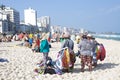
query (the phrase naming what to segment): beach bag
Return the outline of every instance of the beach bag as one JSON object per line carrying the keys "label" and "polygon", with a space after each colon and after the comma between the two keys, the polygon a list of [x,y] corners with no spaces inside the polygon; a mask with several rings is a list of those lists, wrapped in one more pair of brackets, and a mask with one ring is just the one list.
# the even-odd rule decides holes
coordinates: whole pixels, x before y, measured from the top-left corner
{"label": "beach bag", "polygon": [[64,49],[60,51],[59,50],[56,61],[56,65],[59,69],[63,70],[61,69],[68,68],[68,64],[67,60],[68,62],[67,58],[68,58],[66,54],[67,54],[66,49]]}
{"label": "beach bag", "polygon": [[101,52],[100,61],[103,61],[105,59],[106,55],[106,51],[104,46],[102,45],[104,44],[100,44]]}
{"label": "beach bag", "polygon": [[70,59],[70,55],[67,47],[66,49],[64,49],[58,52],[57,58],[55,62],[56,62],[56,66],[60,69],[62,70],[63,69],[68,69],[69,67]]}
{"label": "beach bag", "polygon": [[65,49],[64,52],[62,60],[62,64],[63,68],[68,69],[69,67],[70,59],[70,55],[68,49]]}
{"label": "beach bag", "polygon": [[[56,62],[56,66],[61,70],[63,71],[61,72],[72,72],[74,67],[74,64],[76,60],[76,55],[75,57],[74,51],[69,51],[71,50],[67,47],[65,48],[64,48],[60,51],[58,53],[57,58],[55,62]],[[60,70],[59,73],[61,73]]]}
{"label": "beach bag", "polygon": [[103,61],[104,60],[106,56],[106,52],[105,48],[103,44],[100,44],[97,48],[97,60]]}

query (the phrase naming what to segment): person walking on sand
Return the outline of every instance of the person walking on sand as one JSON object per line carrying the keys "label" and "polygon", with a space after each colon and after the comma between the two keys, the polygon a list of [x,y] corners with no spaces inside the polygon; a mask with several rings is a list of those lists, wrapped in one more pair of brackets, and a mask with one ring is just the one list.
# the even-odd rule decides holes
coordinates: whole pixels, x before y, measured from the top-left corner
{"label": "person walking on sand", "polygon": [[48,34],[44,33],[42,34],[42,38],[40,42],[40,52],[43,53],[43,57],[44,67],[46,70],[47,66],[47,62],[49,50],[49,44],[47,38],[48,40]]}
{"label": "person walking on sand", "polygon": [[78,45],[79,51],[80,51],[81,65],[81,72],[84,72],[85,65],[87,65],[89,67],[89,71],[92,71],[92,56],[91,51],[92,53],[92,46],[93,48],[92,44],[89,39],[90,39],[91,35],[87,34],[89,35],[85,35],[85,34],[81,37],[83,38]]}
{"label": "person walking on sand", "polygon": [[68,47],[69,48],[72,50],[74,49],[74,43],[70,38],[70,34],[67,32],[65,32],[63,36],[64,40],[61,47],[62,48]]}
{"label": "person walking on sand", "polygon": [[70,34],[67,32],[65,32],[63,36],[64,40],[62,43],[61,49],[62,48],[68,47],[70,55],[70,67],[69,65],[70,69],[68,70],[72,71],[74,67],[75,59],[74,49],[73,51],[74,47],[74,43],[70,38]]}

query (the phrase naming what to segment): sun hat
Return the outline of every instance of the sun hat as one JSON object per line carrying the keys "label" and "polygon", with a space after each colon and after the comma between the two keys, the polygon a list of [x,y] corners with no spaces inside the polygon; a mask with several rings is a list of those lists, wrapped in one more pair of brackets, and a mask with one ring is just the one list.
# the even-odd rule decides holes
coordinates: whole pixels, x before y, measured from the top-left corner
{"label": "sun hat", "polygon": [[63,36],[65,38],[69,38],[70,36],[69,32],[65,32]]}
{"label": "sun hat", "polygon": [[43,40],[48,39],[49,35],[49,33],[42,33],[42,39],[40,40]]}
{"label": "sun hat", "polygon": [[92,35],[90,34],[88,34],[87,37],[91,37],[92,39]]}

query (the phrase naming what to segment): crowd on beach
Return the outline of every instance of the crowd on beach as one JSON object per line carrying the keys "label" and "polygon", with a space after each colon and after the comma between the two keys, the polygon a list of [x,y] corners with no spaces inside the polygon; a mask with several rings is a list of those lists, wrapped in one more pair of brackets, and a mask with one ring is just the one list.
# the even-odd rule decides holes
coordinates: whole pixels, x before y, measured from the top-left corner
{"label": "crowd on beach", "polygon": [[[89,71],[92,71],[92,68],[97,66],[97,56],[96,49],[97,45],[100,45],[91,34],[87,33],[83,33],[76,36],[77,35],[72,35],[68,32],[64,32],[61,34],[57,32],[56,32],[53,34],[51,34],[51,32],[46,33],[42,33],[32,34],[24,33],[20,32],[22,33],[11,35],[13,36],[6,36],[4,33],[3,35],[0,39],[1,42],[8,42],[21,41],[21,45],[20,43],[19,46],[23,46],[31,48],[32,51],[34,52],[38,52],[43,53],[43,60],[38,64],[40,68],[41,67],[41,63],[43,63],[44,70],[46,69],[48,70],[53,68],[54,67],[56,73],[59,72],[60,72],[60,75],[63,72],[67,72],[74,71],[74,64],[77,56],[78,58],[79,56],[81,63],[81,72],[85,72],[84,71],[85,66],[88,66]],[[52,47],[51,43],[53,42],[61,42],[61,52],[59,52],[58,57],[62,54],[63,54],[61,58],[62,64],[61,62],[62,67],[57,66],[57,67],[54,66],[58,63],[56,59],[56,61],[52,61],[52,58],[49,57],[50,48]],[[74,43],[75,39],[78,45],[78,52],[75,52],[74,49]],[[34,70],[39,73],[38,68],[37,70]],[[64,49],[64,54],[63,52]]]}

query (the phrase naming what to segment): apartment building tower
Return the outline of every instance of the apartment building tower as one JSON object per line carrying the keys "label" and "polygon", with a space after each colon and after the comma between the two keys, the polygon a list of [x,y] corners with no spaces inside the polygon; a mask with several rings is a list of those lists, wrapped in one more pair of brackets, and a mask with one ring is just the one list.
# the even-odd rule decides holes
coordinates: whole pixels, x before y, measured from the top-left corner
{"label": "apartment building tower", "polygon": [[26,9],[24,11],[24,16],[25,24],[27,25],[31,25],[36,26],[37,24],[37,13],[34,9],[30,8]]}
{"label": "apartment building tower", "polygon": [[43,16],[37,19],[37,24],[39,28],[41,28],[39,27],[45,28],[46,32],[49,32],[50,30],[50,17],[48,16]]}
{"label": "apartment building tower", "polygon": [[[5,32],[7,32],[10,33],[8,32],[12,33],[16,32],[18,30],[20,22],[20,16],[18,11],[10,7],[8,7],[4,6],[4,8],[0,8],[1,16],[1,22],[3,30],[5,30]],[[5,28],[9,28],[8,29],[4,29],[5,27],[6,25],[3,25],[3,23],[7,24],[7,27]]]}

